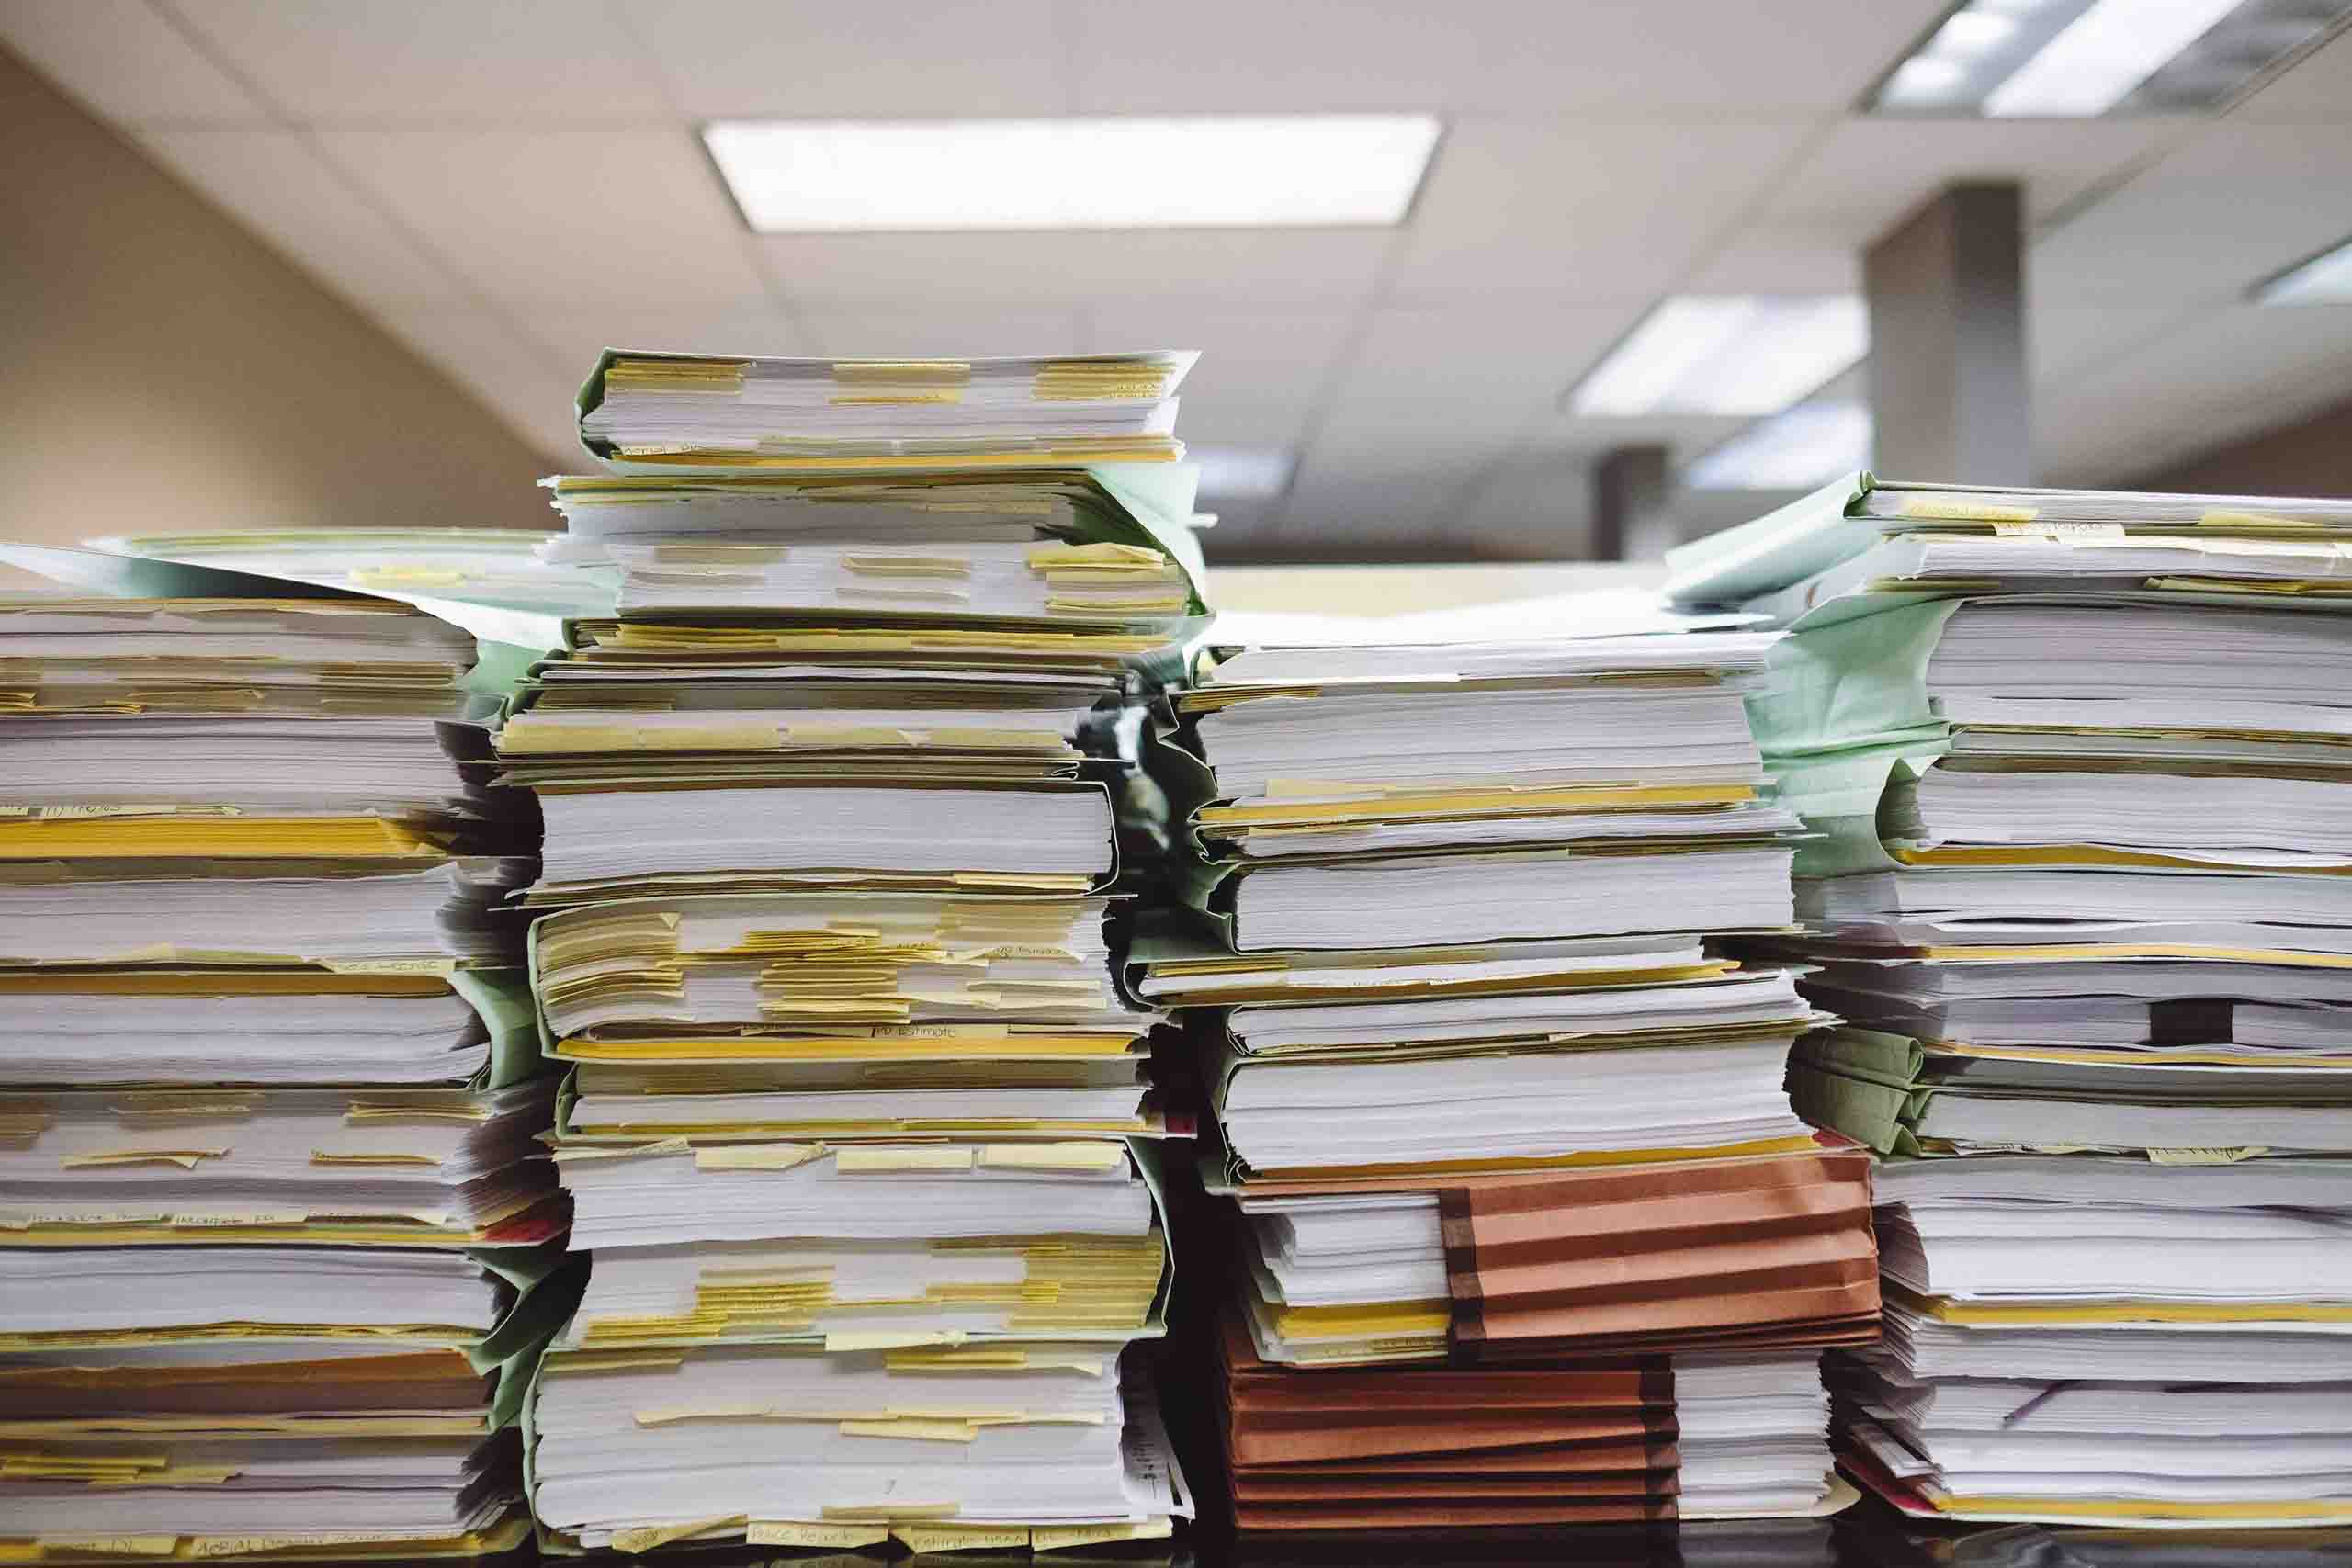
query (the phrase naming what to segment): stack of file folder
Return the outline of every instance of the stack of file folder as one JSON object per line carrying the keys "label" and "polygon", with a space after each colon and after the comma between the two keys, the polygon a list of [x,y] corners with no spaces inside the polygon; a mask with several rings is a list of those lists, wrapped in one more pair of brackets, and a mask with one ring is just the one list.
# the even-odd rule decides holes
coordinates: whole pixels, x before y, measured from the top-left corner
{"label": "stack of file folder", "polygon": [[527,1541],[516,1421],[536,1355],[577,1293],[561,1257],[563,1202],[544,1145],[555,1086],[539,1069],[516,926],[493,906],[531,876],[533,832],[486,788],[488,698],[469,692],[474,638],[407,605],[370,599],[210,597],[30,598],[0,603],[0,976],[11,1035],[0,1083],[0,1553],[19,1559],[445,1560],[506,1552]]}
{"label": "stack of file folder", "polygon": [[1886,485],[1863,475],[1679,555],[1674,592],[1687,604],[1757,607],[1794,623],[1751,710],[1783,794],[1817,832],[1800,853],[1798,905],[1810,934],[1756,951],[1814,965],[1803,989],[1849,1023],[1801,1044],[1790,1079],[1798,1108],[1879,1150],[1878,1214],[1888,1310],[1884,1343],[1842,1360],[1836,1380],[1845,1463],[1899,1508],[1920,1518],[2300,1528],[2352,1520],[2352,502]]}
{"label": "stack of file folder", "polygon": [[635,1551],[704,1543],[1041,1547],[1164,1536],[1190,1506],[1126,1342],[1163,1333],[1170,1267],[1156,1142],[1172,1129],[1143,1044],[1162,1012],[1120,992],[1119,803],[1128,793],[1146,682],[1169,667],[1201,606],[1172,395],[1190,355],[973,362],[739,360],[612,353],[582,391],[581,434],[609,471],[549,481],[569,528],[542,555],[616,583],[613,613],[573,620],[563,655],[537,667],[496,739],[503,781],[537,795],[547,829],[529,958],[547,1051],[564,1067],[556,1161],[593,1265],[585,1298],[545,1364],[530,1415],[533,1505],[557,1545]]}
{"label": "stack of file folder", "polygon": [[[1792,815],[1771,798],[1741,702],[1773,638],[1729,631],[1613,636],[1542,643],[1246,649],[1210,660],[1160,723],[1156,768],[1201,851],[1177,907],[1144,928],[1130,955],[1129,985],[1141,1000],[1183,1010],[1216,1127],[1203,1169],[1212,1191],[1235,1199],[1241,1286],[1217,1352],[1232,1505],[1244,1531],[1479,1527],[1809,1512],[1833,1506],[1818,1349],[1874,1335],[1878,1299],[1864,1151],[1801,1120],[1781,1087],[1792,1041],[1821,1021],[1785,965],[1733,961],[1712,937],[1789,927]],[[1397,1438],[1351,1450],[1345,1429],[1369,1422]],[[1403,1368],[1449,1357],[1483,1373]],[[1336,1432],[1336,1449],[1283,1434]]]}

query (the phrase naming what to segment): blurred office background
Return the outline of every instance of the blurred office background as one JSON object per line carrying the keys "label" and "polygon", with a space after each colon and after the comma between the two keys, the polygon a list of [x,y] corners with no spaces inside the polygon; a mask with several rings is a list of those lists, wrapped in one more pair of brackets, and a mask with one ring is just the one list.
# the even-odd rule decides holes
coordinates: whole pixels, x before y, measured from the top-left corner
{"label": "blurred office background", "polygon": [[[1903,478],[2352,494],[2352,7],[2322,0],[0,0],[0,464],[10,537],[54,542],[134,529],[390,523],[549,526],[536,477],[576,467],[570,399],[601,346],[880,355],[1199,347],[1180,427],[1203,461],[1213,564],[1392,563],[1350,592],[1419,604],[1519,594],[1593,574],[1546,565],[1638,558],[1871,459]],[[938,215],[888,162],[864,186],[839,122],[1069,121],[1140,119],[1109,206]],[[778,120],[873,209],[796,209],[790,169],[729,168],[714,124]],[[1340,141],[1253,152],[1254,122],[1372,132],[1361,169]]]}

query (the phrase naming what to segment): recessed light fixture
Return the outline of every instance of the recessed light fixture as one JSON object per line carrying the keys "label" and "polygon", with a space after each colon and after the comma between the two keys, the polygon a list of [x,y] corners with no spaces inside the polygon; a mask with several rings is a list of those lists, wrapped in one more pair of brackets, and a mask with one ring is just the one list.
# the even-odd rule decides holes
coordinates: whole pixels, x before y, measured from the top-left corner
{"label": "recessed light fixture", "polygon": [[1882,114],[2000,118],[2085,118],[2116,114],[2183,113],[2218,110],[2352,20],[2352,0],[1970,0],[1951,13],[1882,83],[1868,106]]}
{"label": "recessed light fixture", "polygon": [[1441,130],[1433,115],[1408,114],[878,121],[718,121],[703,128],[704,141],[750,226],[759,231],[1133,229],[1284,226],[1394,226],[1406,217]]}
{"label": "recessed light fixture", "polygon": [[1804,401],[1742,431],[1688,465],[1682,476],[1685,486],[1704,490],[1810,490],[1843,474],[1869,467],[1874,428],[1868,408],[1857,401],[1824,398]]}
{"label": "recessed light fixture", "polygon": [[1633,416],[1668,413],[1752,415],[1777,412],[1861,359],[1868,344],[1867,313],[1858,296],[1671,296],[1650,312],[1569,395],[1568,412],[1582,417]]}
{"label": "recessed light fixture", "polygon": [[1280,494],[1288,486],[1295,468],[1295,455],[1288,449],[1187,445],[1186,458],[1199,465],[1198,495],[1204,501],[1232,501],[1267,499]]}
{"label": "recessed light fixture", "polygon": [[2266,306],[2352,304],[2352,238],[2254,286],[2248,296],[2255,303]]}

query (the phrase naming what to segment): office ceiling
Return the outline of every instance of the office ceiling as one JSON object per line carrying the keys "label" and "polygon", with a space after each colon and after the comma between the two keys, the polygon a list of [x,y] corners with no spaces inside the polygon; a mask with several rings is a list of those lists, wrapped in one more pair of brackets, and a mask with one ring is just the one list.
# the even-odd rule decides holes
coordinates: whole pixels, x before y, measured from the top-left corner
{"label": "office ceiling", "polygon": [[[1739,426],[1724,419],[1571,420],[1558,398],[1663,293],[1851,290],[1859,248],[1951,178],[2022,178],[2032,215],[2030,317],[2039,476],[2051,483],[2111,483],[2309,412],[2352,392],[2352,308],[2253,309],[2245,286],[2352,232],[2352,34],[2340,36],[2222,118],[2057,122],[1868,120],[1850,106],[1945,9],[1939,0],[999,0],[914,5],[831,0],[0,0],[0,38],[216,202],[476,391],[556,466],[574,466],[569,400],[600,346],[880,355],[1201,347],[1180,428],[1193,442],[1295,450],[1288,491],[1268,502],[1220,502],[1216,553],[1231,559],[1579,554],[1589,461],[1616,443],[1663,438],[1690,457]],[[1390,230],[753,236],[741,223],[694,133],[709,118],[1420,109],[1442,112],[1445,135],[1408,223]]]}

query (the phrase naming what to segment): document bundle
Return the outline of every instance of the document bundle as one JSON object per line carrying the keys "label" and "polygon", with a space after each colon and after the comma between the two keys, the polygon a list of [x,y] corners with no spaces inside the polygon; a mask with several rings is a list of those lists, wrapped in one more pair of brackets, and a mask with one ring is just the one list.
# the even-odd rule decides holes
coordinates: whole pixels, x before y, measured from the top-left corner
{"label": "document bundle", "polygon": [[1202,1168],[1213,1191],[1235,1200],[1240,1298],[1227,1310],[1216,1359],[1232,1507],[1241,1529],[1299,1532],[1804,1514],[1834,1506],[1818,1351],[1874,1335],[1878,1300],[1864,1152],[1803,1122],[1781,1086],[1792,1041],[1821,1021],[1784,964],[1734,961],[1713,938],[1789,927],[1792,816],[1771,797],[1741,703],[1773,639],[1737,632],[1668,633],[1522,643],[1241,649],[1212,660],[1163,718],[1157,770],[1199,849],[1182,906],[1159,912],[1130,952],[1129,986],[1146,1002],[1182,1009],[1216,1124]]}
{"label": "document bundle", "polygon": [[2352,1081],[2351,805],[2351,505],[2340,502],[1881,485],[1864,476],[1680,554],[1676,592],[1690,603],[1753,604],[1794,620],[1750,709],[1782,792],[1817,833],[1800,852],[1797,905],[1809,934],[1755,949],[1810,967],[1801,989],[1848,1023],[1800,1043],[1789,1079],[1798,1109],[1875,1148],[1887,1336],[1834,1369],[1843,1462],[1916,1517],[2190,1527],[2317,1527],[2352,1519]]}
{"label": "document bundle", "polygon": [[1201,614],[1187,470],[1170,434],[1183,354],[981,362],[740,360],[612,354],[582,395],[582,439],[609,471],[549,481],[569,526],[542,554],[616,584],[611,612],[571,621],[563,654],[537,665],[496,738],[502,781],[537,795],[547,830],[528,957],[546,1051],[561,1066],[557,1164],[592,1270],[582,1303],[545,1363],[528,1415],[531,1499],[558,1550],[708,1545],[1049,1547],[1165,1536],[1191,1506],[1129,1341],[1163,1334],[1170,1267],[1157,1144],[1171,1128],[1143,1042],[1163,1013],[1119,989],[1121,824],[1144,692]]}
{"label": "document bundle", "polygon": [[475,638],[406,604],[362,597],[220,597],[200,571],[181,595],[0,601],[0,983],[10,1027],[0,1087],[0,1553],[17,1560],[435,1561],[505,1553],[527,1541],[516,1421],[538,1348],[562,1319],[578,1282],[560,1257],[565,1209],[544,1145],[555,1085],[540,1073],[516,925],[495,906],[532,875],[533,833],[490,790]]}

